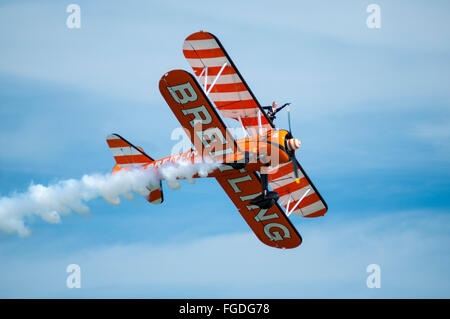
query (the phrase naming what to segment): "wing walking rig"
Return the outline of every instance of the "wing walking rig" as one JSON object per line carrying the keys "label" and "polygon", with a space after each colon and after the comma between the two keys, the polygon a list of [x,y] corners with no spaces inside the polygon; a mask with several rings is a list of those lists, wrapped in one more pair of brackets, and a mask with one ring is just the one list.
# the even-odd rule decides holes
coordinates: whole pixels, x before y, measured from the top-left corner
{"label": "wing walking rig", "polygon": [[[210,33],[201,31],[192,34],[185,39],[183,46],[183,54],[192,68],[195,75],[183,70],[173,70],[163,75],[159,83],[160,92],[182,126],[195,148],[190,151],[155,160],[148,155],[140,148],[136,147],[119,135],[113,133],[106,138],[116,162],[113,172],[134,167],[159,167],[167,163],[175,163],[180,159],[194,162],[200,158],[213,160],[222,164],[207,177],[215,177],[255,234],[264,243],[275,248],[294,248],[301,244],[302,238],[289,219],[290,214],[306,217],[321,217],[327,212],[327,205],[295,157],[296,152],[300,146],[300,141],[291,135],[289,116],[289,130],[277,129],[269,119],[242,76],[218,39]],[[236,139],[224,122],[224,118],[236,119],[245,131],[246,138]],[[163,202],[162,184],[157,187],[148,187],[147,200],[155,205]]]}

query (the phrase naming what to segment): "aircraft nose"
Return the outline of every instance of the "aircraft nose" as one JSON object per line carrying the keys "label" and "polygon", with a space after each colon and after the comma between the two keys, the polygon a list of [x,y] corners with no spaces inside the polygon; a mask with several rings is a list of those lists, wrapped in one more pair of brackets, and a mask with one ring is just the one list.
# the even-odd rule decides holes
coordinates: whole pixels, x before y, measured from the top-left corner
{"label": "aircraft nose", "polygon": [[291,151],[293,151],[297,149],[301,146],[301,141],[295,138],[292,138],[287,140],[287,148]]}

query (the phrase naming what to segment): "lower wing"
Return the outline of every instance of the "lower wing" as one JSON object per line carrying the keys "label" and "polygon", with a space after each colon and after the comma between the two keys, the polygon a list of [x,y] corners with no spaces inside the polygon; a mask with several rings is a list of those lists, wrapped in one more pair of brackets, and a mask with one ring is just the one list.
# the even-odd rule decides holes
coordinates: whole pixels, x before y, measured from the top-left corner
{"label": "lower wing", "polygon": [[269,184],[272,189],[280,195],[279,202],[289,211],[296,215],[307,217],[317,217],[325,215],[328,208],[325,201],[297,161],[298,173],[300,181],[296,184],[296,177],[291,163],[282,164],[270,172],[269,173]]}
{"label": "lower wing", "polygon": [[[255,205],[251,205],[250,201],[262,193],[261,181],[255,172],[249,172],[244,169],[239,170],[234,170],[235,174],[228,174],[225,176],[216,177],[219,183],[236,206],[242,216],[258,238],[265,244],[272,247],[281,248],[295,248],[301,244],[302,238],[283,211],[281,207],[277,204],[268,209],[262,209]],[[222,169],[232,169],[224,165]]]}

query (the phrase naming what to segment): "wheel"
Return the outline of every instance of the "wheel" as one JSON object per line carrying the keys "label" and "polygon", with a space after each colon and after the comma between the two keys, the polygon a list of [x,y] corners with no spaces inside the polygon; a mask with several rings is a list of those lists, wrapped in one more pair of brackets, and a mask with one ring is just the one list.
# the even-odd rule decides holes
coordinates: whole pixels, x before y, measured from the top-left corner
{"label": "wheel", "polygon": [[250,201],[251,204],[256,205],[262,209],[268,209],[274,205],[277,201],[279,198],[279,194],[276,192],[271,191],[266,193],[266,195],[262,194]]}

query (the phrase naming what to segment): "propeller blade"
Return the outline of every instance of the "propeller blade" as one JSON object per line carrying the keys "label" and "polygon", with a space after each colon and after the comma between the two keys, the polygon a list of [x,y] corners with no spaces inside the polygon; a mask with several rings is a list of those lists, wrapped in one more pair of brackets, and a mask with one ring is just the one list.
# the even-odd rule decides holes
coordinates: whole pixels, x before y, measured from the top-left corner
{"label": "propeller blade", "polygon": [[300,182],[298,171],[298,169],[296,163],[295,158],[294,156],[291,160],[293,165],[294,172],[296,179],[296,183],[299,184]]}
{"label": "propeller blade", "polygon": [[[295,155],[293,154],[289,156],[292,163],[294,172],[296,179],[296,183],[299,184],[300,182],[297,165],[296,164]],[[287,106],[288,118],[289,132],[291,135],[292,136],[291,126],[290,109],[290,105]]]}
{"label": "propeller blade", "polygon": [[288,116],[288,122],[289,128],[289,132],[292,136],[291,128],[291,124],[290,113],[290,107],[289,104],[287,108]]}
{"label": "propeller blade", "polygon": [[296,164],[296,159],[294,154],[290,154],[289,156],[290,160],[292,163],[295,176],[296,180],[296,183],[299,184],[300,182],[298,171],[298,168]]}

